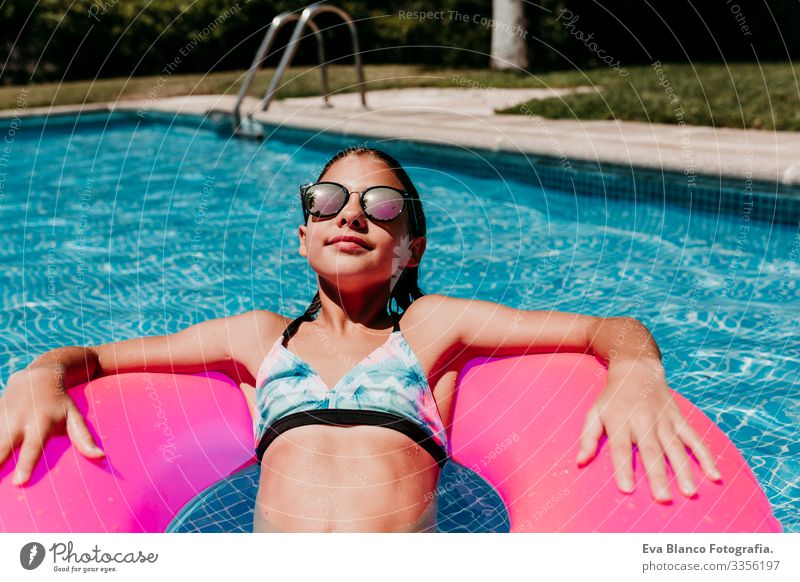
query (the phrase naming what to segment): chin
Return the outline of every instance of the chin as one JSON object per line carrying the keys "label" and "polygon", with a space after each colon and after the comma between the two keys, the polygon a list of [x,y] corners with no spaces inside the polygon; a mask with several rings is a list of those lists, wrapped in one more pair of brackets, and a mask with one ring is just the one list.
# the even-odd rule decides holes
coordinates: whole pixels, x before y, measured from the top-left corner
{"label": "chin", "polygon": [[[339,268],[333,271],[321,270],[316,271],[319,277],[330,282],[340,289],[345,291],[350,290],[356,290],[369,285],[374,285],[380,281],[376,278],[376,269],[372,268],[366,268],[362,265],[357,268],[349,269],[340,264]],[[382,280],[388,280],[390,276],[387,274]]]}

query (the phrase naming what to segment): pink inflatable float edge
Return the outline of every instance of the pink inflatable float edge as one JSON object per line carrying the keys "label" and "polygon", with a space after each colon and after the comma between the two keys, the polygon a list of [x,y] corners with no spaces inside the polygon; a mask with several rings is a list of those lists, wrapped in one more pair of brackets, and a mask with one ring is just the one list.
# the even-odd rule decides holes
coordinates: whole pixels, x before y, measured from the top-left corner
{"label": "pink inflatable float edge", "polygon": [[[460,374],[451,439],[452,459],[482,475],[497,489],[508,509],[513,532],[781,532],[764,493],[741,455],[718,427],[680,395],[673,395],[686,418],[710,446],[723,476],[721,484],[703,478],[695,461],[693,468],[699,491],[692,499],[683,498],[672,485],[673,503],[655,503],[635,453],[636,490],[627,496],[616,489],[607,445],[588,466],[578,469],[575,464],[579,435],[586,412],[605,384],[605,367],[598,359],[584,354],[554,353],[471,360]],[[102,461],[87,460],[74,450],[65,435],[50,438],[28,486],[21,488],[11,485],[12,460],[0,468],[0,530],[8,532],[162,532],[184,505],[209,486],[254,461],[252,423],[240,390],[225,374],[213,373],[188,375],[134,373],[100,378],[72,389],[71,394],[107,455]]]}

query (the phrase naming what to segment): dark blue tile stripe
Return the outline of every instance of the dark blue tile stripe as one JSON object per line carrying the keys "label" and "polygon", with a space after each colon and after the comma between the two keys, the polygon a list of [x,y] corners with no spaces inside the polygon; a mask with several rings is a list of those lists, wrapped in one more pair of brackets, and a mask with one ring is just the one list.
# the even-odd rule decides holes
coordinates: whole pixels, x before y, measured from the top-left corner
{"label": "dark blue tile stripe", "polygon": [[[402,151],[402,160],[467,173],[474,176],[509,180],[549,189],[570,192],[587,197],[616,198],[638,203],[647,202],[677,206],[715,215],[741,216],[746,213],[752,220],[796,225],[800,224],[800,185],[755,181],[749,184],[742,178],[683,173],[643,167],[558,158],[517,152],[503,152],[399,139],[393,140],[358,134],[334,134],[290,127],[262,124],[268,139],[278,139],[329,152],[354,142],[379,142],[384,148],[387,141],[392,143],[393,152]],[[73,113],[23,118],[25,127],[74,125],[76,120],[80,123],[106,123],[110,121],[160,122],[175,125],[210,128],[225,131],[224,127],[207,117],[149,110],[145,116],[140,117],[135,110],[127,111],[93,111],[78,115]]]}

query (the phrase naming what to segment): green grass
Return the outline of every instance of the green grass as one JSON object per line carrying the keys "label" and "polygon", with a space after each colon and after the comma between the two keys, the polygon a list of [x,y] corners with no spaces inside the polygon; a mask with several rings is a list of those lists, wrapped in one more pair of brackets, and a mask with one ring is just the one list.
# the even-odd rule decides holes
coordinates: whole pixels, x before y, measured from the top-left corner
{"label": "green grass", "polygon": [[787,63],[763,63],[758,64],[664,64],[660,75],[650,66],[628,68],[630,74],[624,78],[609,68],[587,70],[580,74],[561,78],[561,83],[571,79],[577,84],[597,86],[598,92],[530,102],[501,111],[505,113],[524,113],[559,119],[610,119],[677,124],[681,121],[690,125],[800,131],[800,67]]}
{"label": "green grass", "polygon": [[[106,102],[128,99],[147,99],[152,95],[159,98],[192,94],[237,94],[244,76],[244,70],[205,74],[173,75],[103,79],[99,80],[27,85],[26,107]],[[534,78],[516,73],[478,70],[432,69],[414,65],[377,65],[363,67],[368,90],[409,87],[454,87],[453,74],[490,86],[505,87],[540,87],[544,85]],[[285,76],[276,98],[311,96],[321,94],[320,74],[318,68],[291,68]],[[356,91],[356,76],[352,65],[332,65],[328,67],[331,91]],[[22,86],[0,87],[0,109],[14,109]],[[257,76],[249,95],[263,96],[274,73],[274,69],[264,69]]]}
{"label": "green grass", "polygon": [[[506,88],[522,88],[594,86],[598,92],[530,102],[501,111],[505,113],[535,114],[551,118],[582,119],[613,119],[674,124],[709,125],[724,127],[788,130],[800,131],[800,65],[793,67],[791,63],[766,63],[762,64],[667,64],[662,67],[668,81],[662,81],[651,66],[629,67],[627,76],[622,77],[615,70],[607,68],[534,74],[425,67],[417,65],[374,65],[364,67],[369,90],[409,87],[460,87],[453,75],[479,86]],[[51,84],[29,85],[25,101],[27,107],[103,102],[196,94],[236,94],[243,77],[243,70],[208,74],[180,75],[109,79]],[[319,72],[314,68],[292,68],[286,76],[277,98],[317,95],[321,90]],[[332,91],[355,91],[355,74],[352,66],[334,64],[328,68]],[[14,109],[22,87],[0,87],[0,109]],[[263,96],[274,70],[268,68],[260,73],[250,95]],[[664,86],[667,82],[672,92],[672,101]]]}

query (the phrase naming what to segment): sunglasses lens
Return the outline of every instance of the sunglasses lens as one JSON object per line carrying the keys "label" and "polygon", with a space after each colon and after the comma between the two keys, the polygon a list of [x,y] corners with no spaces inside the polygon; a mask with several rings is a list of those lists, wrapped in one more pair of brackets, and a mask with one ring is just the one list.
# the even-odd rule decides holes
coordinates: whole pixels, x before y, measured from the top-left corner
{"label": "sunglasses lens", "polygon": [[313,185],[306,190],[304,201],[307,209],[312,215],[324,217],[324,216],[335,215],[342,208],[344,199],[347,195],[342,188],[334,184],[322,183],[318,183]]}
{"label": "sunglasses lens", "polygon": [[384,221],[392,220],[398,217],[403,209],[404,201],[401,193],[390,188],[380,187],[376,187],[367,191],[364,200],[366,211],[371,217],[377,220]]}

